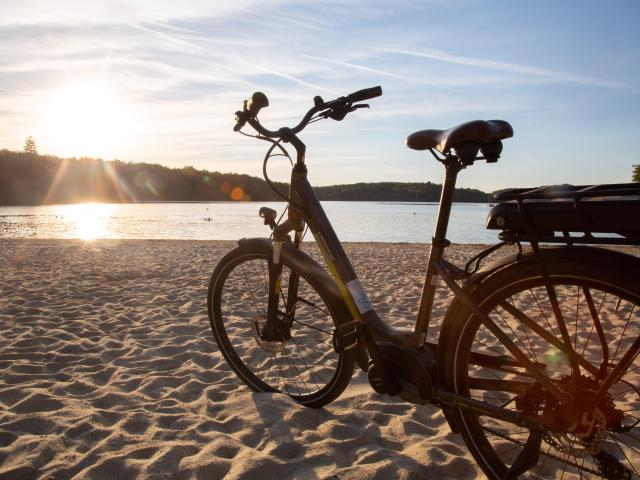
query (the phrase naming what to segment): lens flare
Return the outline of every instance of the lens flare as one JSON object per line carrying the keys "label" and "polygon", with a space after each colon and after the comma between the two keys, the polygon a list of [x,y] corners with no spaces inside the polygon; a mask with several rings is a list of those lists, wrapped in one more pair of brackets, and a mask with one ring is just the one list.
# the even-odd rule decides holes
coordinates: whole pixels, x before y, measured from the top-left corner
{"label": "lens flare", "polygon": [[89,203],[84,204],[66,205],[60,207],[59,214],[71,220],[73,229],[71,233],[71,237],[87,240],[91,240],[107,236],[109,232],[106,225],[115,207],[111,204]]}
{"label": "lens flare", "polygon": [[231,192],[230,196],[232,200],[237,201],[243,200],[244,196],[244,192],[242,188],[238,186],[235,186],[231,191]]}

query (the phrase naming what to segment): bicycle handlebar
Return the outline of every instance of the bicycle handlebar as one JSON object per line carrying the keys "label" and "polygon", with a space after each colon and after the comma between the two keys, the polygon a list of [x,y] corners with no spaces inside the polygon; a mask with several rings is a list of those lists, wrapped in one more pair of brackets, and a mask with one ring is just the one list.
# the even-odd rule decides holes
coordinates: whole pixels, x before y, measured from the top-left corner
{"label": "bicycle handlebar", "polygon": [[360,90],[349,95],[345,98],[349,103],[362,101],[377,97],[382,95],[382,90],[381,86],[377,86],[371,88]]}
{"label": "bicycle handlebar", "polygon": [[349,113],[360,107],[368,107],[368,105],[352,105],[353,103],[377,97],[382,95],[382,88],[378,86],[371,88],[363,89],[352,93],[344,97],[340,97],[328,102],[324,102],[320,96],[314,97],[314,106],[307,112],[298,125],[293,128],[288,129],[284,128],[277,131],[272,131],[265,128],[258,122],[257,115],[261,109],[269,105],[269,102],[265,94],[261,92],[255,92],[249,100],[245,100],[243,104],[243,111],[236,111],[236,124],[232,130],[239,131],[247,122],[260,134],[269,138],[281,138],[286,132],[289,134],[296,134],[303,130],[315,114],[321,112],[323,117],[337,120],[341,120]]}

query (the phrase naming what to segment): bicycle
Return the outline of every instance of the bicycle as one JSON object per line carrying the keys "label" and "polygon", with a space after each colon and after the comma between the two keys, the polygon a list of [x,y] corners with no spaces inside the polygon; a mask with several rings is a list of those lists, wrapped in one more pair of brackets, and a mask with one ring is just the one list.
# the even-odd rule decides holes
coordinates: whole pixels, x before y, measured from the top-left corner
{"label": "bicycle", "polygon": [[[211,277],[208,294],[208,312],[213,335],[226,361],[248,386],[258,392],[284,392],[305,406],[320,408],[338,397],[349,383],[355,365],[365,371],[374,390],[416,404],[434,404],[441,408],[452,430],[460,434],[478,464],[489,478],[596,476],[609,479],[639,477],[640,412],[640,307],[640,258],[593,244],[640,245],[640,187],[630,184],[507,190],[497,194],[498,203],[489,212],[488,228],[498,229],[500,242],[475,256],[462,268],[445,260],[446,234],[457,174],[478,160],[495,163],[502,153],[503,141],[514,134],[507,121],[471,121],[447,130],[423,130],[407,137],[409,148],[429,151],[445,168],[445,176],[417,319],[413,330],[392,328],[375,311],[306,177],[305,146],[297,135],[309,124],[327,118],[338,120],[367,104],[357,103],[382,95],[381,87],[373,87],[327,102],[319,96],[297,126],[271,131],[258,122],[258,112],[269,104],[266,96],[257,91],[236,114],[235,132],[249,124],[258,135],[248,135],[271,143],[263,162],[264,179],[287,203],[285,220],[268,207],[258,212],[271,230],[271,237],[244,239],[218,263]],[[454,293],[435,343],[426,341],[436,289],[442,282]],[[288,157],[293,164],[288,195],[278,191],[267,176],[267,162],[274,154]],[[305,226],[311,231],[325,261],[328,272],[301,249]],[[518,246],[518,251],[485,264],[486,257],[508,244]],[[297,154],[294,162],[282,144],[290,144]]]}

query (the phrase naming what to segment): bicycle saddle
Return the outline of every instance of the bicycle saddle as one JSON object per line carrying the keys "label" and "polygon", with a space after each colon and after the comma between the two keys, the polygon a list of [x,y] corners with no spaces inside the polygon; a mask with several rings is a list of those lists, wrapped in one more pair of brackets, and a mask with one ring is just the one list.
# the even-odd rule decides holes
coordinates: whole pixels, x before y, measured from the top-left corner
{"label": "bicycle saddle", "polygon": [[464,143],[475,143],[479,145],[485,144],[513,136],[513,130],[511,126],[508,122],[501,120],[492,120],[488,121],[474,120],[456,126],[447,130],[437,130],[433,129],[420,131],[413,133],[407,137],[406,143],[409,148],[416,150],[423,150],[435,148],[442,153],[446,153],[457,145]]}

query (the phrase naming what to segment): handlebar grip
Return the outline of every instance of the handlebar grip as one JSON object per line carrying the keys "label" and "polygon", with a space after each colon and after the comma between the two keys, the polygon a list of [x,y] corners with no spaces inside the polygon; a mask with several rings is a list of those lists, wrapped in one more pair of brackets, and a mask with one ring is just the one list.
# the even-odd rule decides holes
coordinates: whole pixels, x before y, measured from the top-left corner
{"label": "handlebar grip", "polygon": [[350,94],[345,97],[349,103],[362,101],[377,97],[382,95],[382,90],[381,86],[377,86],[371,88],[360,90],[351,94]]}
{"label": "handlebar grip", "polygon": [[268,106],[269,102],[265,94],[261,92],[255,92],[247,102],[247,109],[253,117],[257,116],[257,115],[261,109]]}

